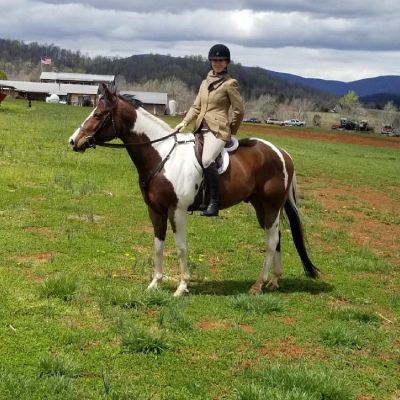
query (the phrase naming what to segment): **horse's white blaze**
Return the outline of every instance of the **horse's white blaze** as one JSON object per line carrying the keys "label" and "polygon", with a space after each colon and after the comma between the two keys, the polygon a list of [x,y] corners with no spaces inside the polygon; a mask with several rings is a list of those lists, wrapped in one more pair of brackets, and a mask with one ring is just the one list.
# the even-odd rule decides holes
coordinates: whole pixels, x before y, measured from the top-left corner
{"label": "horse's white blaze", "polygon": [[78,136],[80,132],[81,128],[86,122],[88,120],[92,117],[95,111],[95,109],[93,109],[91,113],[89,115],[84,121],[81,125],[81,126],[76,129],[74,133],[73,133],[69,139],[69,143],[75,143]]}
{"label": "horse's white blaze", "polygon": [[285,189],[287,188],[288,184],[288,175],[284,158],[282,152],[273,144],[269,142],[262,139],[256,138],[250,138],[253,140],[257,140],[263,143],[271,148],[278,156],[282,162],[283,166],[284,180],[284,185]]}

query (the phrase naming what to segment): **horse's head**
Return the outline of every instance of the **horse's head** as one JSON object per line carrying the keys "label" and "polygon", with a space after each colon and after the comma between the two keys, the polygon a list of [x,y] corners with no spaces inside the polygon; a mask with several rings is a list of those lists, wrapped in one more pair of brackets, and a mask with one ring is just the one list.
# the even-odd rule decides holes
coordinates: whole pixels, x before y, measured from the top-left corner
{"label": "horse's head", "polygon": [[99,91],[100,95],[98,103],[96,107],[70,138],[69,142],[73,150],[84,152],[87,148],[94,147],[98,143],[103,143],[111,140],[117,137],[117,132],[115,124],[115,116],[117,111],[118,97],[114,91],[109,90],[105,84],[101,84]]}

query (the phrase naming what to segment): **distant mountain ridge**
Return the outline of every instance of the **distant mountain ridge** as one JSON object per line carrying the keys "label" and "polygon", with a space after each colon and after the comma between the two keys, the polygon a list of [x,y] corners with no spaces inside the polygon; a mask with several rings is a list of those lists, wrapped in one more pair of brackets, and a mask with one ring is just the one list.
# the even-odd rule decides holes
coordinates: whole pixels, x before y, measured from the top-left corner
{"label": "distant mountain ridge", "polygon": [[[123,58],[97,56],[92,58],[79,52],[63,49],[53,45],[44,45],[0,38],[0,70],[4,70],[10,78],[23,77],[27,80],[38,80],[40,72],[40,59],[44,55],[52,59],[52,66],[56,71],[119,75],[124,77],[127,83],[134,83],[145,82],[149,80],[160,80],[175,77],[181,80],[193,91],[197,91],[199,85],[209,69],[209,62],[201,56],[174,57],[169,55],[149,54],[135,55]],[[310,78],[306,78],[292,74],[273,71],[257,67],[247,67],[240,64],[232,63],[230,67],[231,74],[239,81],[243,96],[247,99],[255,99],[262,95],[267,93],[275,97],[281,102],[295,98],[308,98],[322,109],[332,108],[340,97],[346,94],[351,90],[355,91],[364,103],[372,106],[381,107],[391,100],[400,107],[400,76],[381,76],[348,82]]]}
{"label": "distant mountain ridge", "polygon": [[300,85],[324,91],[337,96],[342,96],[346,94],[350,91],[355,91],[364,103],[379,103],[392,101],[400,106],[400,76],[394,75],[381,76],[346,82],[313,78],[306,78],[292,74],[278,72],[267,70],[271,75]]}

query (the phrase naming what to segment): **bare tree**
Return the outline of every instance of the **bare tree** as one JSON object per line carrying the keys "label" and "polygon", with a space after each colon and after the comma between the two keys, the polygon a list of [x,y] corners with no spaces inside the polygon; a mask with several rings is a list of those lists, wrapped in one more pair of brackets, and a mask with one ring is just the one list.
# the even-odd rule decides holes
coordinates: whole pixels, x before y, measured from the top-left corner
{"label": "bare tree", "polygon": [[171,77],[163,80],[150,80],[143,83],[134,83],[128,84],[128,90],[141,91],[145,91],[166,92],[170,100],[175,100],[177,104],[178,111],[181,112],[188,110],[193,103],[196,95],[193,91],[191,91],[185,83],[175,77]]}
{"label": "bare tree", "polygon": [[399,120],[398,115],[398,110],[395,104],[391,101],[389,101],[384,107],[384,108],[381,114],[381,122],[382,124],[391,125],[395,125],[398,120]]}
{"label": "bare tree", "polygon": [[302,120],[307,120],[307,111],[311,111],[315,110],[316,107],[314,102],[308,99],[304,98],[296,98],[291,101],[290,106],[292,110],[292,114],[294,118]]}

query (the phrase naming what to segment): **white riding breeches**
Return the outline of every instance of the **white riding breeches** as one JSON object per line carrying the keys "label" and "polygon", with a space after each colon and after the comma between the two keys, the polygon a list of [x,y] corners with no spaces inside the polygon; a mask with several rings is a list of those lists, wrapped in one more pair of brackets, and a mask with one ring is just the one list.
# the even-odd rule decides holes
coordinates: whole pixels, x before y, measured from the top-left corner
{"label": "white riding breeches", "polygon": [[225,146],[226,142],[223,140],[215,137],[215,136],[211,131],[207,130],[206,131],[202,130],[204,138],[204,143],[202,156],[202,160],[203,168],[206,168],[214,161]]}

